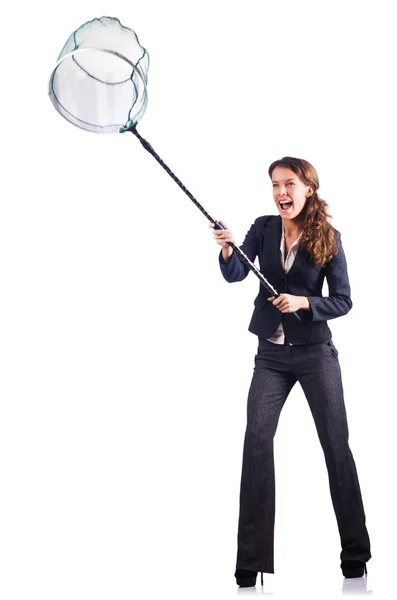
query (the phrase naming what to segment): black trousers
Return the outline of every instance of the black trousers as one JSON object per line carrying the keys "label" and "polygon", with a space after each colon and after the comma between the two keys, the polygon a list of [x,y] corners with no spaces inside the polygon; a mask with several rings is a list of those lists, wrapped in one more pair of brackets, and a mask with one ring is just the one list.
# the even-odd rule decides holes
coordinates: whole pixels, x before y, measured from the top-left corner
{"label": "black trousers", "polygon": [[340,560],[358,560],[366,562],[371,558],[369,536],[366,528],[364,511],[355,463],[348,442],[348,428],[337,348],[331,342],[301,345],[276,344],[260,338],[258,352],[255,358],[255,367],[247,401],[247,424],[244,442],[240,496],[240,508],[238,530],[237,568],[270,573],[274,573],[275,484],[273,442],[281,410],[294,384],[298,381],[302,387],[310,408],[324,454],[329,478],[330,489],[342,546]]}

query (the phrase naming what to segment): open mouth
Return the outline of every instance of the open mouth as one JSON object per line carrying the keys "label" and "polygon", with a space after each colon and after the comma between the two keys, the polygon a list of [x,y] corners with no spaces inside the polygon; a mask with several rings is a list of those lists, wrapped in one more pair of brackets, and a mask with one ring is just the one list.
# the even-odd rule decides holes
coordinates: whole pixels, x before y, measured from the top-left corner
{"label": "open mouth", "polygon": [[282,210],[285,211],[292,207],[292,201],[280,201],[280,203],[279,203]]}

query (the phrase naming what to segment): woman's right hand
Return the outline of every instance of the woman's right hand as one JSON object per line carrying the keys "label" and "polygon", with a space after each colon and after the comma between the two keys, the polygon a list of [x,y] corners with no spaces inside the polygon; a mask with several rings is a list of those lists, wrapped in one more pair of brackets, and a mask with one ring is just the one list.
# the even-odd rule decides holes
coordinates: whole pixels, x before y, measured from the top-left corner
{"label": "woman's right hand", "polygon": [[233,241],[233,236],[232,232],[222,220],[218,221],[222,225],[223,229],[214,229],[215,225],[210,222],[209,227],[213,229],[213,235],[216,242],[218,244],[222,247],[222,255],[225,261],[233,254],[233,250],[229,244],[229,242]]}
{"label": "woman's right hand", "polygon": [[215,225],[212,223],[208,226],[213,229],[213,235],[216,242],[224,248],[230,248],[228,242],[231,242],[233,239],[233,235],[231,231],[223,221],[219,220],[219,223],[222,225],[223,229],[214,229]]}

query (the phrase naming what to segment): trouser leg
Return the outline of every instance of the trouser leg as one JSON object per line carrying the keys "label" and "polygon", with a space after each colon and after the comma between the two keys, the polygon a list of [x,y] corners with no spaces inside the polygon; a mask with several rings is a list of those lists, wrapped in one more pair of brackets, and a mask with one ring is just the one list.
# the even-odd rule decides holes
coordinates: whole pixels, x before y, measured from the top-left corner
{"label": "trouser leg", "polygon": [[[349,436],[340,367],[336,349],[332,342],[316,345],[305,358],[297,361],[297,376],[305,394],[311,410],[321,445],[323,449],[328,472],[331,495],[340,534],[342,550],[341,560],[357,560],[365,562],[371,558],[369,536],[365,525],[366,520],[355,462],[347,440]],[[295,346],[294,351],[298,359],[304,350]]]}
{"label": "trouser leg", "polygon": [[270,573],[274,573],[274,532],[275,510],[275,487],[273,441],[282,407],[296,380],[286,369],[285,359],[289,351],[286,347],[276,348],[267,347],[255,356],[255,367],[247,402],[247,423],[244,441],[240,495],[240,508],[238,528],[238,544],[236,568]]}

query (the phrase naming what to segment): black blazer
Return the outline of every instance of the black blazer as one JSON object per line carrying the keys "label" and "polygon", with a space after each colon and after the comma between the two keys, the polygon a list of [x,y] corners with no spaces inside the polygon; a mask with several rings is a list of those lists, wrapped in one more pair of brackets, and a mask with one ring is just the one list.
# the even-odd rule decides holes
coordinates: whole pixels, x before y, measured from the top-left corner
{"label": "black blazer", "polygon": [[[250,228],[240,248],[252,262],[259,256],[259,269],[278,292],[308,297],[310,305],[310,311],[302,310],[297,311],[302,320],[301,324],[291,313],[282,313],[266,299],[272,295],[261,283],[258,295],[253,303],[255,307],[249,327],[249,331],[262,338],[268,338],[273,335],[282,321],[287,343],[296,344],[319,343],[329,341],[332,335],[326,319],[332,319],[348,313],[352,306],[346,260],[342,245],[340,232],[334,229],[338,252],[335,257],[323,266],[313,264],[308,253],[299,246],[294,262],[288,273],[284,273],[281,263],[280,250],[282,231],[282,218],[276,215],[259,217]],[[219,260],[221,271],[225,279],[230,283],[243,280],[249,274],[249,269],[234,252],[226,264],[220,252]],[[329,297],[322,297],[324,277],[328,281]]]}

